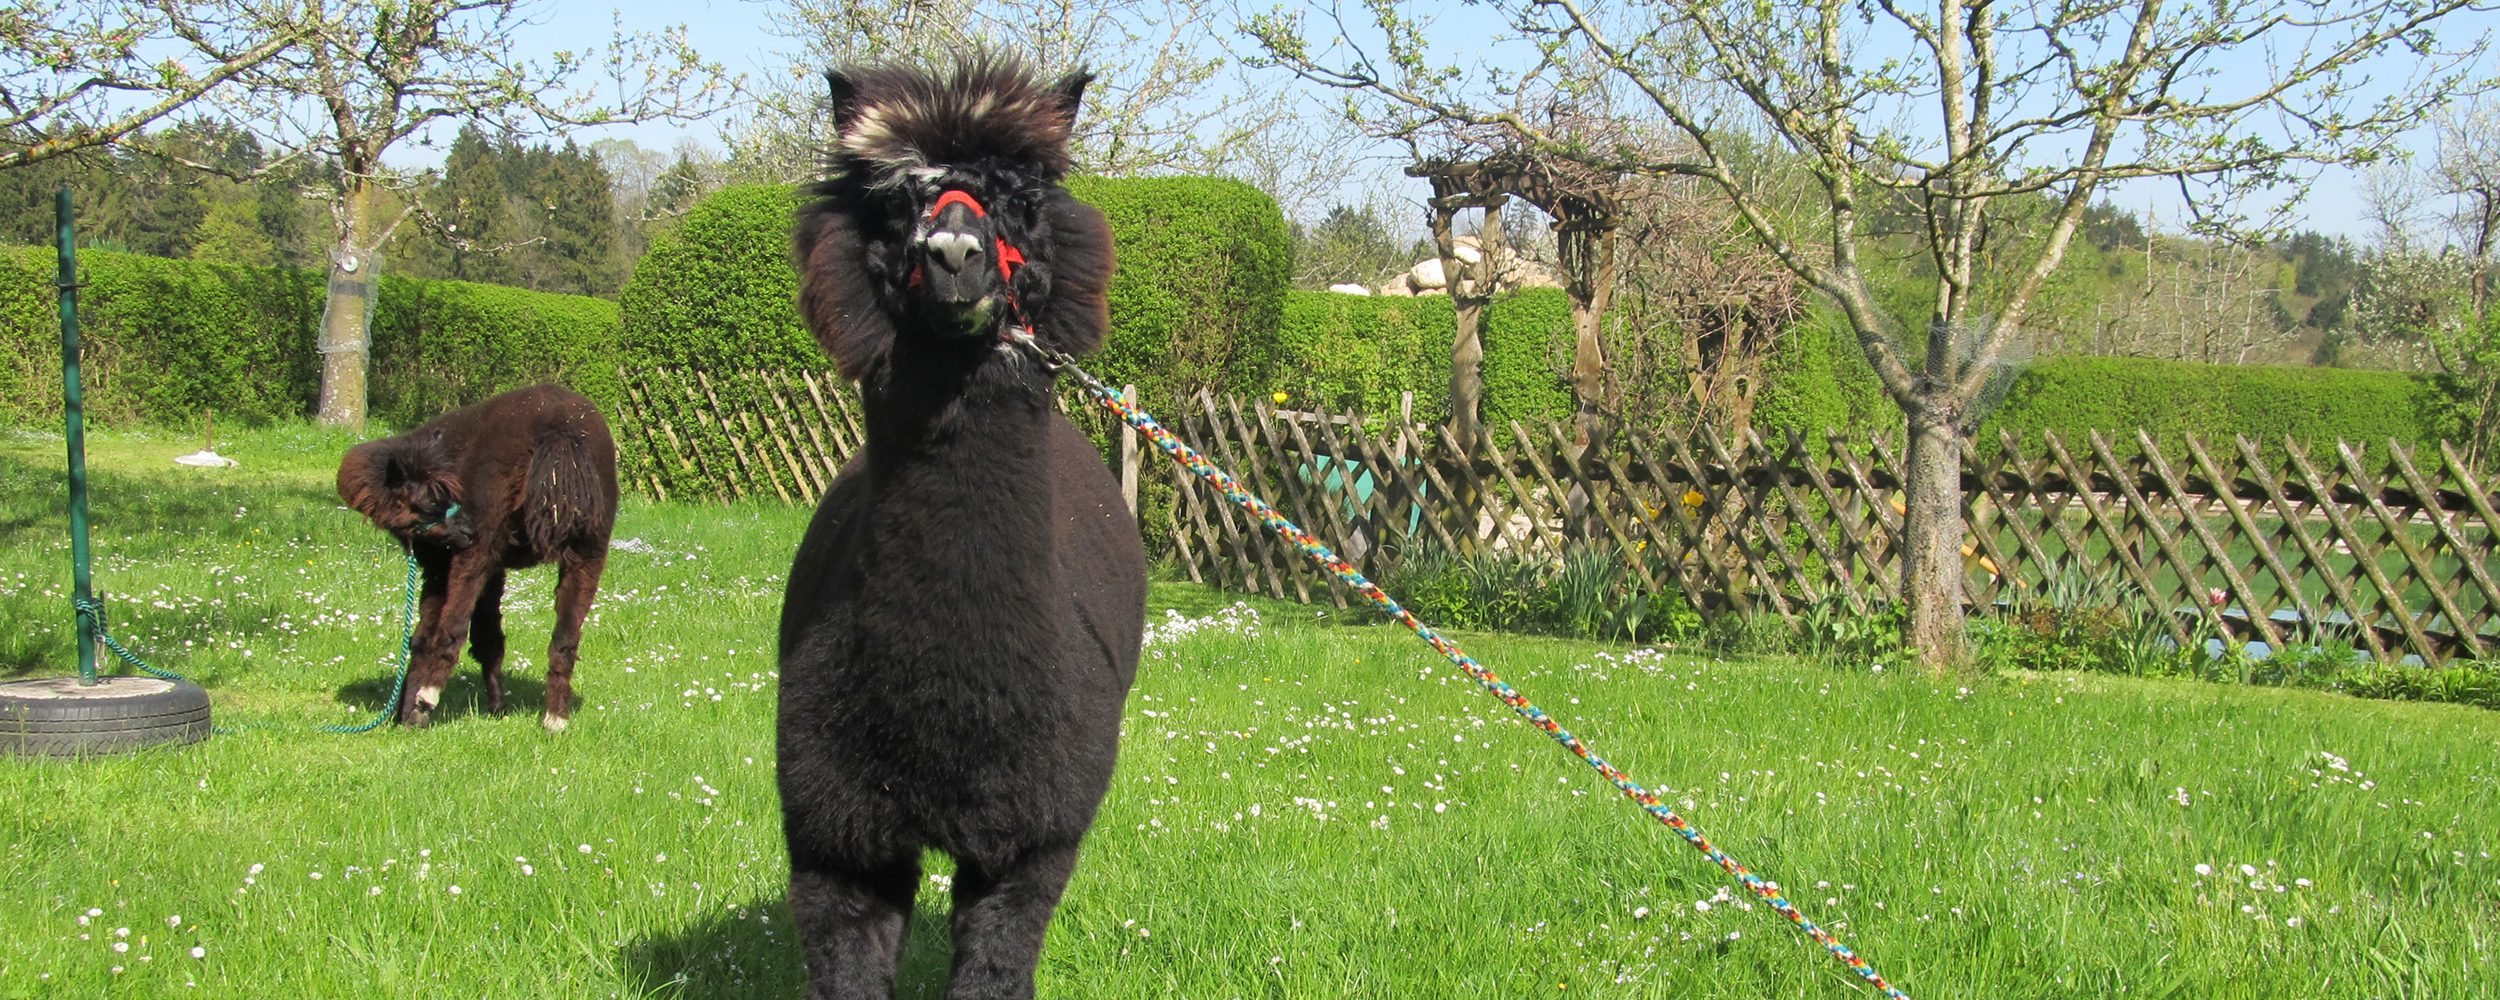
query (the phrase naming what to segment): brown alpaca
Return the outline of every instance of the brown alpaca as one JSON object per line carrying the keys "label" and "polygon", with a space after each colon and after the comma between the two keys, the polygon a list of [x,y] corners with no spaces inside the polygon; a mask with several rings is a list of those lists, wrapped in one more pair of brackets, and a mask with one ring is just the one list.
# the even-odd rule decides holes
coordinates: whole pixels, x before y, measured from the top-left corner
{"label": "brown alpaca", "polygon": [[559,386],[536,386],[506,393],[444,415],[403,435],[358,444],[344,456],[337,479],[339,494],[353,508],[408,545],[422,569],[423,591],[399,722],[427,726],[465,640],[481,669],[489,713],[504,712],[502,600],[507,570],[557,563],[556,625],[549,649],[542,726],[557,732],[567,727],[580,634],[604,566],[617,506],[616,451],[607,425],[590,400]]}

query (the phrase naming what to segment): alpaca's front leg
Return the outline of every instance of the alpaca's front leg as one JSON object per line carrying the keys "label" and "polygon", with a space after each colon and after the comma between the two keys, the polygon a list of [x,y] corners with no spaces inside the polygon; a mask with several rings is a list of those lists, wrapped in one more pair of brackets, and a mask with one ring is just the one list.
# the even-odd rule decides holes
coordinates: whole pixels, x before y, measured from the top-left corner
{"label": "alpaca's front leg", "polygon": [[[492,556],[477,547],[452,554],[447,560],[421,558],[426,580],[423,614],[412,648],[400,718],[402,724],[421,727],[429,724],[468,635],[472,614],[486,577],[493,569]],[[438,576],[437,565],[443,566]]]}
{"label": "alpaca's front leg", "polygon": [[470,656],[478,665],[486,693],[488,713],[499,716],[506,710],[503,669],[507,646],[501,610],[506,580],[506,572],[498,568],[486,577],[471,616],[471,630],[468,644]]}
{"label": "alpaca's front leg", "polygon": [[789,900],[802,942],[808,974],[807,1000],[892,1000],[896,970],[921,873],[917,860],[894,863],[871,872],[859,873],[812,865],[793,858]]}
{"label": "alpaca's front leg", "polygon": [[953,888],[954,965],[946,1000],[1029,1000],[1035,993],[1034,977],[1048,924],[1074,868],[1079,847],[1073,841],[1065,845],[1037,848],[1004,863],[985,864],[961,857]]}

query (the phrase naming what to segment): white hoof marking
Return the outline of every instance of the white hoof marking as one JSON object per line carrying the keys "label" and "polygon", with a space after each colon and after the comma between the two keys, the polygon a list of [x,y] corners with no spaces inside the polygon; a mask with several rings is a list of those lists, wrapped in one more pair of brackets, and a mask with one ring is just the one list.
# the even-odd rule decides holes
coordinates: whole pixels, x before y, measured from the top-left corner
{"label": "white hoof marking", "polygon": [[569,724],[569,720],[550,716],[542,716],[542,726],[551,733],[559,733],[565,731]]}

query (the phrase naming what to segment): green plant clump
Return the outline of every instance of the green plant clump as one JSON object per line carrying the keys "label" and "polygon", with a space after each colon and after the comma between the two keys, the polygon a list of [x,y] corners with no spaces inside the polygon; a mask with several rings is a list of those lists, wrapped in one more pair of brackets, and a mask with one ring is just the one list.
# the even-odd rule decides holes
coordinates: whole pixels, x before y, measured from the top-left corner
{"label": "green plant clump", "polygon": [[2488,709],[2500,709],[2500,672],[2480,663],[2461,663],[2446,668],[2433,669],[2411,666],[2364,665],[2348,670],[2332,687],[2360,697],[2402,701],[2439,702],[2472,705]]}
{"label": "green plant clump", "polygon": [[1647,592],[1627,563],[1609,548],[1580,545],[1558,560],[1536,562],[1505,552],[1480,552],[1461,556],[1431,549],[1398,565],[1384,586],[1421,619],[1438,627],[1637,642],[1689,640],[1702,634],[1702,618],[1677,590]]}

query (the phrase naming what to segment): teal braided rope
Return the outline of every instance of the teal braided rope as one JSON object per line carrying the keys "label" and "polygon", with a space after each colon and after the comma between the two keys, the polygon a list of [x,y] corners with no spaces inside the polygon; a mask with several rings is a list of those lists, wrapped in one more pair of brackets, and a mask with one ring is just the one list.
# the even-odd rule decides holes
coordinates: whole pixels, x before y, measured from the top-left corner
{"label": "teal braided rope", "polygon": [[1302,550],[1304,555],[1420,637],[1528,721],[1589,764],[1628,797],[1745,886],[1888,998],[1910,1000],[1835,936],[1803,915],[1776,887],[1731,858],[1656,796],[1598,755],[1501,678],[1472,659],[1452,641],[1426,626],[1330,549],[1255,496],[1116,391],[1069,362],[1067,356],[1039,347],[1028,336],[1008,338],[1035,351],[1050,368],[1072,371],[1100,402],[1183,466],[1222,491],[1225,496]]}
{"label": "teal braided rope", "polygon": [[397,714],[412,656],[414,623],[418,602],[420,565],[411,551],[406,557],[407,575],[404,587],[403,630],[403,643],[393,689],[389,703],[372,719],[358,726],[324,725],[315,728],[325,732],[355,734],[372,731]]}
{"label": "teal braided rope", "polygon": [[127,649],[109,634],[106,624],[105,607],[100,599],[91,598],[72,598],[76,615],[87,620],[94,636],[112,652],[132,666],[154,677],[169,680],[185,680],[181,675],[157,668]]}
{"label": "teal braided rope", "polygon": [[[376,717],[360,726],[325,725],[314,727],[325,732],[352,734],[367,732],[378,727],[397,713],[412,655],[414,622],[418,599],[420,566],[412,552],[407,558],[408,572],[404,588],[403,641],[396,678],[390,701]],[[155,667],[127,649],[111,636],[106,628],[104,603],[98,599],[86,598],[73,600],[78,616],[88,620],[97,639],[124,661],[150,675],[166,680],[185,680],[181,675]],[[241,730],[220,728],[220,733],[233,733]]]}

